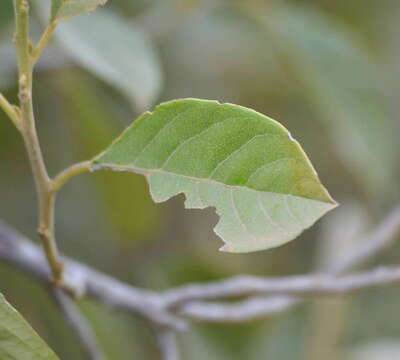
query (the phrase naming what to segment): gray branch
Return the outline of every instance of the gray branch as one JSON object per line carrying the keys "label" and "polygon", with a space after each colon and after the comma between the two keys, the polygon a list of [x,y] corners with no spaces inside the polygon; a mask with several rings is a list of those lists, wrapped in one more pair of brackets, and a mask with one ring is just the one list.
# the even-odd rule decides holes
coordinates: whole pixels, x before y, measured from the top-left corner
{"label": "gray branch", "polygon": [[[302,303],[304,299],[293,296],[262,296],[234,303],[195,301],[184,304],[182,303],[178,308],[181,314],[188,318],[199,321],[212,322],[244,322],[269,316],[288,311],[298,304]],[[379,225],[368,234],[364,240],[355,245],[353,249],[349,251],[347,256],[334,263],[326,269],[326,273],[339,274],[342,272],[347,271],[364,263],[384,250],[392,245],[400,231],[400,206],[396,206]],[[172,306],[175,301],[176,306],[181,300],[171,290],[166,293]],[[185,286],[177,289],[181,293]]]}
{"label": "gray branch", "polygon": [[347,271],[364,264],[366,262],[376,255],[390,247],[396,239],[400,232],[400,206],[396,206],[391,212],[390,211],[384,220],[377,226],[360,242],[347,252],[347,255],[340,259],[336,262],[326,268],[326,272],[333,273],[339,273]]}
{"label": "gray branch", "polygon": [[[347,257],[334,264],[323,273],[284,277],[265,277],[243,276],[206,284],[191,285],[175,288],[163,293],[159,293],[134,287],[67,258],[64,258],[66,284],[82,296],[86,296],[116,309],[132,312],[147,318],[155,328],[160,329],[159,344],[165,354],[173,353],[173,335],[170,330],[184,330],[186,326],[185,318],[198,321],[219,322],[242,322],[286,311],[303,301],[304,297],[325,294],[345,294],[358,290],[396,283],[400,283],[400,267],[389,267],[345,275],[342,273],[364,262],[390,245],[400,230],[400,206],[391,212],[364,240],[351,251]],[[50,282],[50,271],[40,248],[5,224],[0,222],[0,260],[17,267],[44,283]],[[221,301],[225,298],[246,297],[234,303]]]}
{"label": "gray branch", "polygon": [[268,297],[252,297],[248,299],[234,303],[220,302],[209,302],[193,301],[183,304],[179,308],[179,313],[183,316],[199,322],[220,323],[241,323],[263,318],[269,316],[276,315],[287,311],[301,302],[301,299],[288,296],[270,296]]}
{"label": "gray branch", "polygon": [[[63,260],[65,267],[65,282],[67,287],[73,289],[79,296],[93,298],[99,302],[116,309],[134,312],[141,315],[160,327],[170,327],[177,330],[183,330],[187,327],[185,322],[166,310],[161,297],[154,292],[137,288],[119,281],[73,260],[64,257]],[[41,282],[47,283],[51,283],[51,274],[44,256],[39,246],[35,245],[4,223],[0,223],[0,260],[17,267]]]}
{"label": "gray branch", "polygon": [[180,360],[179,350],[177,342],[176,335],[172,330],[166,329],[156,329],[156,336],[157,342],[161,355],[161,360]]}
{"label": "gray branch", "polygon": [[350,252],[348,256],[334,264],[322,274],[310,274],[298,276],[280,277],[269,277],[241,276],[225,280],[204,284],[189,285],[169,290],[162,295],[170,307],[175,306],[180,303],[192,300],[207,300],[266,294],[290,294],[299,295],[343,293],[357,290],[361,288],[376,286],[398,281],[399,272],[398,268],[376,270],[366,273],[342,276],[337,275],[358,265],[388,246],[400,230],[400,208],[396,208],[363,242]]}
{"label": "gray branch", "polygon": [[299,295],[303,296],[335,294],[345,294],[362,289],[377,287],[400,282],[400,267],[383,267],[369,271],[351,274],[342,275],[332,274],[313,274],[297,276],[279,277],[269,277],[241,276],[225,280],[202,285],[192,285],[172,290],[164,295],[164,299],[166,299],[169,306],[175,306],[180,303],[187,303],[193,300],[209,300],[249,296],[270,295]]}

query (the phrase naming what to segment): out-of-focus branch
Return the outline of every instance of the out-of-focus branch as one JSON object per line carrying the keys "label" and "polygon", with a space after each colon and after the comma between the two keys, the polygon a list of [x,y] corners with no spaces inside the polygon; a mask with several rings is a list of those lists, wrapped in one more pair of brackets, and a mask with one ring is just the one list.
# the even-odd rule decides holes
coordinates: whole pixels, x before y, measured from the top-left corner
{"label": "out-of-focus branch", "polygon": [[400,233],[400,206],[397,206],[387,215],[385,219],[368,234],[365,239],[357,243],[354,247],[347,252],[347,255],[325,268],[326,272],[335,273],[343,272],[362,265],[376,255],[386,249],[390,247]]}
{"label": "out-of-focus branch", "polygon": [[[65,279],[66,284],[69,288],[74,289],[74,293],[82,297],[85,296],[96,299],[99,302],[116,309],[134,312],[148,319],[153,323],[161,327],[165,326],[180,330],[185,329],[185,323],[165,310],[163,302],[157,294],[150,291],[139,289],[119,281],[75,261],[64,258],[65,264]],[[41,249],[28,240],[4,223],[0,222],[0,260],[15,266],[41,282],[46,284],[51,282],[51,273]]]}
{"label": "out-of-focus branch", "polygon": [[0,107],[6,114],[10,119],[19,131],[21,127],[20,120],[20,119],[17,108],[12,105],[8,101],[2,93],[0,93]]}
{"label": "out-of-focus branch", "polygon": [[156,329],[156,335],[157,343],[160,351],[162,360],[180,360],[179,350],[176,337],[176,334],[172,331],[168,329]]}
{"label": "out-of-focus branch", "polygon": [[214,302],[192,301],[183,304],[178,308],[179,313],[186,318],[200,322],[219,323],[241,323],[263,318],[285,312],[301,302],[299,298],[287,296],[265,296],[263,297],[251,297],[248,299],[234,303],[220,302]]}
{"label": "out-of-focus branch", "polygon": [[397,269],[391,269],[388,274],[386,270],[381,269],[366,273],[355,275],[349,275],[345,277],[338,277],[337,274],[358,265],[388,246],[400,231],[400,207],[394,209],[380,225],[370,233],[367,239],[353,249],[345,259],[341,259],[329,267],[326,274],[321,274],[271,278],[248,276],[242,276],[212,283],[191,285],[185,286],[167,291],[164,295],[170,306],[193,300],[208,300],[220,298],[228,298],[242,296],[266,294],[288,294],[305,295],[327,293],[346,293],[364,287],[378,285],[378,282],[389,280],[389,276],[397,276]]}
{"label": "out-of-focus branch", "polygon": [[[178,306],[182,314],[189,318],[199,321],[218,322],[244,322],[288,311],[295,306],[301,303],[303,299],[293,296],[264,296],[243,301],[233,304],[228,304],[221,302],[213,302],[213,303],[201,301],[192,302]],[[400,206],[396,206],[370,234],[350,251],[346,257],[340,259],[326,268],[326,272],[337,273],[347,271],[364,263],[384,250],[391,245],[396,238],[400,231]],[[172,290],[168,292],[168,297],[179,303],[179,298],[173,294]]]}
{"label": "out-of-focus branch", "polygon": [[173,290],[165,296],[167,303],[173,305],[194,300],[204,300],[230,298],[248,296],[293,294],[302,296],[335,294],[339,295],[353,292],[358,290],[388,285],[389,284],[400,282],[400,266],[394,267],[382,267],[369,271],[343,275],[329,274],[316,274],[282,277],[266,277],[244,276],[237,277],[226,280],[203,285],[192,285],[184,287],[180,289]]}
{"label": "out-of-focus branch", "polygon": [[[140,289],[119,281],[72,260],[65,258],[65,283],[81,296],[87,296],[114,308],[137,313],[145,317],[158,328],[181,330],[185,328],[183,317],[199,321],[241,322],[285,311],[302,301],[300,297],[325,294],[344,294],[359,290],[400,282],[400,267],[379,268],[374,270],[345,275],[338,274],[347,270],[379,252],[391,243],[400,230],[400,207],[392,211],[361,245],[355,247],[348,258],[333,265],[327,273],[284,277],[263,277],[243,276],[212,283],[183,286],[161,293]],[[0,259],[27,272],[43,282],[50,282],[50,271],[43,255],[39,248],[27,240],[3,223],[0,223]],[[247,299],[235,303],[207,302],[207,300],[219,300],[237,297],[247,297]]]}
{"label": "out-of-focus branch", "polygon": [[57,24],[57,23],[53,21],[49,23],[38,43],[37,46],[32,49],[31,58],[32,64],[35,65],[39,58],[42,53],[47,46],[56,28]]}
{"label": "out-of-focus branch", "polygon": [[51,291],[54,298],[61,312],[70,326],[74,331],[77,336],[77,338],[81,345],[82,350],[88,360],[106,360],[97,343],[95,337],[89,325],[84,317],[82,316],[71,298],[60,289],[56,288],[52,288]]}

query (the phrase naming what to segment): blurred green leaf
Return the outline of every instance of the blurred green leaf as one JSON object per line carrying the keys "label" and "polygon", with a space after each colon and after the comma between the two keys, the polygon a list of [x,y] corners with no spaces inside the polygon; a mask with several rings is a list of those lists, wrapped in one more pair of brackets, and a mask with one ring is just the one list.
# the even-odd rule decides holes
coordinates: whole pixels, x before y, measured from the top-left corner
{"label": "blurred green leaf", "polygon": [[0,294],[0,358],[3,360],[23,360],[28,359],[41,360],[57,360],[58,358],[54,353],[37,334],[20,314],[7,302],[2,294]]}
{"label": "blurred green leaf", "polygon": [[392,184],[394,170],[397,162],[394,147],[397,141],[394,137],[395,132],[390,130],[392,125],[378,87],[380,73],[378,67],[371,61],[371,56],[358,39],[351,31],[338,21],[313,9],[302,6],[279,6],[270,8],[265,12],[258,11],[254,17],[264,28],[272,45],[295,78],[301,82],[302,92],[327,128],[338,153],[342,159],[365,186],[368,191],[382,193],[381,189]]}
{"label": "blurred green leaf", "polygon": [[153,198],[157,202],[162,202],[182,192],[186,194],[186,208],[203,208],[214,206],[221,219],[214,231],[227,243],[221,250],[232,252],[249,252],[278,246],[293,239],[336,205],[326,190],[321,184],[311,164],[300,146],[279,123],[252,110],[229,104],[220,104],[214,101],[188,99],[172,101],[158,106],[153,113],[146,113],[121,135],[106,151],[95,158],[93,167],[142,173],[147,177]]}
{"label": "blurred green leaf", "polygon": [[9,26],[13,21],[13,6],[12,1],[5,1],[0,4],[0,40],[2,40],[2,36],[3,30]]}
{"label": "blurred green leaf", "polygon": [[103,5],[108,1],[106,0],[51,0],[51,20],[60,22],[68,20],[71,18],[80,14],[90,12],[96,9],[98,6]]}
{"label": "blurred green leaf", "polygon": [[100,11],[90,16],[80,17],[61,26],[56,36],[69,54],[78,64],[104,81],[118,89],[142,112],[152,105],[159,93],[162,83],[161,66],[155,49],[150,39],[138,28],[121,17],[110,12]]}

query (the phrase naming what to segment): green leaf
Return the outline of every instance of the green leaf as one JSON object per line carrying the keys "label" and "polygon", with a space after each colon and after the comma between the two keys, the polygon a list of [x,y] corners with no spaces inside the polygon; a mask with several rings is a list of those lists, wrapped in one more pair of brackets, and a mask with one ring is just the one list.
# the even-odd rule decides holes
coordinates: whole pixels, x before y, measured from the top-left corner
{"label": "green leaf", "polygon": [[57,360],[59,359],[55,354],[37,334],[20,314],[5,300],[4,296],[0,292],[0,360]]}
{"label": "green leaf", "polygon": [[55,21],[60,22],[68,20],[73,17],[81,14],[90,12],[96,9],[98,6],[103,5],[108,1],[106,0],[52,0],[51,11],[51,21]]}
{"label": "green leaf", "polygon": [[65,24],[57,31],[56,36],[72,59],[84,68],[120,91],[142,112],[152,105],[160,90],[162,82],[161,66],[155,49],[150,39],[138,28],[124,19],[110,12],[100,11],[90,16],[77,18]]}
{"label": "green leaf", "polygon": [[146,113],[125,131],[111,146],[93,160],[93,169],[109,169],[119,171],[130,171],[144,174],[147,178],[153,199],[157,202],[165,201],[180,193],[186,194],[186,208],[198,208],[215,207],[220,220],[214,230],[226,244],[221,250],[232,252],[249,252],[279,246],[294,238],[328,211],[334,208],[336,204],[321,184],[313,167],[298,143],[281,124],[252,110],[230,104],[220,104],[214,101],[187,99],[172,101],[159,105],[153,113]]}

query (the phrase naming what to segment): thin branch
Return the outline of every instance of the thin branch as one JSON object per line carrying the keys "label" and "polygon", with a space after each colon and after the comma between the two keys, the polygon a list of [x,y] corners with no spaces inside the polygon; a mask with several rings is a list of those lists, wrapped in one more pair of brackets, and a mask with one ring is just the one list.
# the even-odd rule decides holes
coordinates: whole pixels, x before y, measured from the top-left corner
{"label": "thin branch", "polygon": [[286,296],[271,296],[269,297],[252,297],[248,299],[234,303],[218,302],[214,302],[192,301],[181,305],[178,310],[180,315],[192,320],[200,322],[217,323],[242,323],[264,318],[268,316],[276,315],[287,311],[303,301],[298,298]]}
{"label": "thin branch", "polygon": [[[112,308],[136,313],[146,318],[152,323],[160,327],[169,327],[178,330],[182,330],[186,329],[186,323],[178,318],[174,315],[166,310],[162,298],[152,291],[142,290],[121,282],[75,261],[63,257],[65,264],[65,281],[68,287],[74,289],[74,293],[82,297],[86,296],[106,305]],[[28,240],[4,223],[0,222],[0,260],[10,264],[22,270],[39,281],[46,284],[51,283],[51,273],[40,248]]]}
{"label": "thin branch", "polygon": [[90,326],[84,317],[82,316],[72,300],[61,290],[52,287],[51,292],[61,312],[69,324],[76,334],[76,336],[81,345],[82,350],[88,360],[105,360],[105,357],[98,346],[94,335]]}
{"label": "thin branch", "polygon": [[156,329],[156,336],[158,347],[160,351],[162,360],[180,360],[179,350],[176,337],[177,335],[172,330],[166,329]]}
{"label": "thin branch", "polygon": [[346,253],[346,255],[330,265],[326,267],[325,271],[331,273],[340,273],[362,265],[376,255],[391,246],[396,239],[396,238],[400,233],[400,206],[397,206],[392,209],[382,222],[371,231],[362,241],[355,245],[353,249],[349,249]]}
{"label": "thin branch", "polygon": [[[341,275],[333,273],[315,274],[274,278],[246,277],[234,278],[209,284],[191,285],[173,289],[163,293],[158,293],[133,287],[94,270],[75,261],[64,258],[65,266],[65,282],[75,293],[93,298],[102,303],[115,308],[135,312],[145,317],[152,323],[160,327],[168,327],[181,330],[186,327],[180,316],[200,321],[212,321],[235,322],[244,321],[288,310],[302,301],[298,296],[329,294],[343,294],[358,290],[400,282],[400,267],[384,268],[347,275]],[[20,268],[43,282],[49,282],[50,272],[40,249],[4,224],[0,222],[0,259]],[[365,252],[364,248],[373,248],[363,243],[358,247],[354,248],[352,258],[354,262],[346,265],[334,265],[344,271],[376,254],[392,242],[400,229],[400,211],[397,207],[387,217],[367,238],[369,244],[374,244],[374,251]],[[238,303],[206,302],[201,300],[232,298],[239,296],[246,296],[250,298]],[[282,294],[279,296],[271,296],[271,294]],[[341,260],[336,264],[344,264]]]}
{"label": "thin branch", "polygon": [[[324,295],[337,295],[346,294],[363,289],[367,289],[396,283],[400,283],[400,266],[394,267],[382,267],[368,271],[344,275],[330,274],[310,274],[297,276],[279,277],[266,277],[244,276],[237,277],[226,280],[203,285],[194,285],[179,289],[173,290],[172,303],[176,304],[177,299],[181,302],[188,302],[192,300],[204,300],[229,298],[249,296],[270,295],[299,295],[303,296]],[[171,304],[171,296],[166,296],[167,302]]]}
{"label": "thin branch", "polygon": [[6,114],[11,120],[17,129],[20,130],[20,119],[17,111],[15,107],[11,104],[8,101],[3,94],[0,93],[0,106]]}
{"label": "thin branch", "polygon": [[37,45],[32,51],[31,58],[32,64],[35,65],[39,58],[42,53],[47,46],[57,26],[57,22],[51,21],[48,25],[44,32],[43,32],[42,36]]}
{"label": "thin branch", "polygon": [[[170,307],[174,307],[179,305],[179,303],[186,302],[190,300],[209,300],[219,298],[227,298],[241,296],[277,293],[303,293],[312,292],[311,288],[319,281],[329,281],[329,275],[319,274],[313,275],[298,276],[290,278],[265,278],[242,276],[212,283],[191,285],[184,286],[167,291],[164,296]],[[354,248],[344,259],[340,259],[328,268],[327,273],[332,274],[338,274],[358,265],[379,252],[388,247],[393,240],[400,231],[400,207],[395,207],[388,215],[367,237],[367,238]],[[319,289],[323,292],[329,292],[326,288],[325,290]],[[308,291],[304,288],[309,285]]]}
{"label": "thin branch", "polygon": [[[247,300],[233,304],[228,304],[220,302],[213,302],[213,303],[201,301],[192,302],[178,306],[178,310],[187,318],[199,321],[224,322],[244,322],[288,311],[294,307],[302,303],[304,299],[293,296],[282,296],[278,297],[270,296],[265,296]],[[397,206],[388,214],[380,224],[367,235],[365,240],[361,241],[350,250],[345,258],[340,259],[327,268],[327,272],[336,273],[347,271],[364,263],[384,250],[391,245],[396,238],[400,230],[400,206]],[[167,292],[170,302],[174,297],[177,305],[180,301],[178,296],[173,295],[173,290]]]}
{"label": "thin branch", "polygon": [[29,32],[29,4],[28,0],[14,0],[14,7],[16,22],[16,53],[18,62],[19,80],[19,92],[22,135],[28,155],[34,179],[38,198],[39,218],[38,231],[43,243],[45,252],[52,271],[53,279],[55,284],[61,285],[63,268],[55,241],[54,230],[54,212],[55,194],[52,190],[52,182],[48,175],[37,134],[33,109],[32,92],[32,79],[33,67],[31,59]]}

